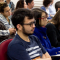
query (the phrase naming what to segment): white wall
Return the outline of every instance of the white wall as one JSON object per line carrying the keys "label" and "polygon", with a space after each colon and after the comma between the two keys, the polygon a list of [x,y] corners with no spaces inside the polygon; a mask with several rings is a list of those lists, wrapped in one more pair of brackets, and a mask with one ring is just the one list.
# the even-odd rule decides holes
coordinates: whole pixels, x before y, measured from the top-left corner
{"label": "white wall", "polygon": [[54,4],[58,1],[60,1],[60,0],[54,0],[53,6],[54,5],[56,5]]}
{"label": "white wall", "polygon": [[18,0],[11,0],[15,5],[15,7]]}

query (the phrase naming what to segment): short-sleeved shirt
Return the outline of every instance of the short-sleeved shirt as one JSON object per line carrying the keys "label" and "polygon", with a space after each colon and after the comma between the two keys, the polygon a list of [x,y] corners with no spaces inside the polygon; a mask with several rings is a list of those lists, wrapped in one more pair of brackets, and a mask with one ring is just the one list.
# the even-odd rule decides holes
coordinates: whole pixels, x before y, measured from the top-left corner
{"label": "short-sleeved shirt", "polygon": [[21,38],[20,38],[18,34],[15,36],[15,37],[10,43],[8,47],[8,53],[7,51],[8,59],[8,60],[12,59],[10,60],[28,60],[35,59],[35,58],[40,56],[41,58],[42,56],[42,55],[46,53],[46,51],[42,45],[41,44],[39,40],[36,36],[31,35],[29,36],[30,42],[27,42],[25,41]]}

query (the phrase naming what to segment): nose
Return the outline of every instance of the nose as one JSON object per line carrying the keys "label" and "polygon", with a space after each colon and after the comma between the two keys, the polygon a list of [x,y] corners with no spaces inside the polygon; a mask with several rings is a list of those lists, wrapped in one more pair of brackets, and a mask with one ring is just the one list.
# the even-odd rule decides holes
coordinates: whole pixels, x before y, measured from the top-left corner
{"label": "nose", "polygon": [[9,12],[10,16],[11,14],[11,9]]}
{"label": "nose", "polygon": [[34,29],[35,28],[35,24],[33,24]]}
{"label": "nose", "polygon": [[47,19],[48,18],[44,19],[47,20]]}

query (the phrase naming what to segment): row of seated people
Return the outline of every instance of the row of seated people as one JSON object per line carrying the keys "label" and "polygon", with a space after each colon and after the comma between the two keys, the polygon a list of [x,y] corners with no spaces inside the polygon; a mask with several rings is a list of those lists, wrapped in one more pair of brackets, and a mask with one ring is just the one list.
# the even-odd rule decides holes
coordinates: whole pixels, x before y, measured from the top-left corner
{"label": "row of seated people", "polygon": [[[55,53],[57,52],[60,53],[58,51],[55,51]],[[39,18],[42,19],[44,18]],[[44,38],[46,38],[45,36]],[[53,50],[55,50],[54,48]],[[46,17],[45,16],[45,18],[46,18]],[[44,23],[43,22],[43,24],[44,24]]]}
{"label": "row of seated people", "polygon": [[[42,9],[48,13],[48,20],[52,19],[52,18],[55,14],[57,10],[57,8],[60,8],[60,4],[59,6],[60,2],[60,1],[56,2],[55,4],[55,8],[53,6],[54,0],[48,0],[50,1],[46,0],[43,0],[43,6],[40,8]],[[32,9],[34,6],[34,0],[28,0],[30,1],[26,0],[26,2],[23,0],[19,0],[16,5],[16,8],[25,8]],[[11,11],[14,11],[15,7],[14,8],[14,3],[10,0],[4,0],[6,1],[2,0],[0,2],[6,2],[9,6],[11,9]],[[27,4],[27,8],[26,6]],[[54,9],[56,8],[56,10]],[[24,6],[23,7],[23,5],[24,5]]]}
{"label": "row of seated people", "polygon": [[[15,13],[13,14],[13,16],[12,16],[12,22],[15,28],[16,27],[17,30],[17,33],[14,39],[13,39],[13,41],[9,44],[9,46],[8,46],[8,51],[7,50],[8,58],[12,60],[12,59],[21,59],[23,60],[26,59],[26,60],[31,60],[31,59],[34,59],[33,54],[30,56],[30,54],[29,53],[31,53],[32,51],[31,52],[27,50],[24,49],[28,49],[29,47],[31,48],[34,49],[35,46],[38,46],[39,44],[40,48],[42,49],[42,52],[43,54],[46,54],[44,55],[45,56],[45,59],[48,58],[47,60],[49,60],[49,59],[51,60],[49,56],[49,54],[52,55],[60,54],[60,47],[57,46],[56,48],[51,46],[49,39],[46,32],[46,29],[45,27],[47,23],[47,13],[46,12],[40,9],[37,8],[35,8],[31,10],[28,10],[28,9],[19,9],[15,11]],[[41,50],[37,51],[39,53],[40,58],[38,58],[40,60],[40,58],[44,59],[43,55],[40,55],[41,54],[41,52],[39,52]],[[56,15],[54,16],[54,18],[56,17],[57,19],[59,16],[56,16],[59,15],[60,10],[56,13]],[[33,33],[33,35],[37,36],[37,37],[34,37],[34,36],[27,37]],[[40,43],[42,43],[43,47],[41,45]],[[25,22],[22,21],[20,20],[24,20]],[[36,23],[36,27],[34,25]],[[29,15],[29,14],[32,14],[32,15]],[[23,18],[23,16],[26,16]],[[30,17],[30,19],[27,18]],[[35,56],[35,59],[37,56]],[[47,54],[46,51],[48,52]],[[56,19],[55,21],[57,21]],[[34,30],[34,28],[36,29]],[[38,45],[36,45],[38,43]],[[47,50],[45,51],[45,49]],[[45,55],[47,55],[46,57]],[[34,46],[31,46],[34,45]],[[22,11],[24,11],[22,12]],[[25,12],[23,13],[23,12]],[[25,15],[25,14],[27,14]],[[18,16],[20,16],[18,17]],[[27,23],[27,22],[29,22]],[[40,38],[38,39],[38,38]],[[34,40],[34,39],[36,39]],[[23,40],[25,40],[23,41]],[[35,41],[35,40],[37,40]],[[21,44],[19,45],[19,44]],[[17,46],[19,46],[17,47]],[[30,46],[28,47],[28,46]],[[45,47],[43,48],[43,47]],[[15,49],[17,49],[15,50]],[[22,51],[22,50],[24,50]],[[19,52],[19,54],[18,53]],[[28,52],[26,53],[26,52]],[[50,53],[48,54],[48,53]],[[21,55],[21,54],[23,54]],[[33,14],[32,13],[33,13]],[[35,18],[35,19],[34,18]],[[59,19],[58,20],[59,20]],[[36,21],[35,21],[36,20]],[[25,26],[26,25],[26,26]],[[31,30],[32,29],[32,30]],[[26,30],[27,30],[27,31]],[[34,33],[33,33],[34,32]],[[32,37],[33,37],[33,38]],[[37,37],[38,37],[38,38]],[[37,39],[36,38],[37,38]],[[39,42],[39,43],[38,43]],[[32,43],[32,44],[31,43]],[[31,45],[30,44],[31,44]],[[23,47],[24,46],[24,47]],[[32,48],[33,47],[33,48]],[[25,53],[24,52],[25,52]],[[36,53],[36,52],[35,52]],[[27,53],[28,53],[28,54]],[[28,54],[29,54],[29,55]],[[48,57],[47,57],[48,56]],[[35,60],[36,60],[36,59]]]}
{"label": "row of seated people", "polygon": [[48,13],[48,15],[47,19],[50,20],[51,20],[54,15],[55,15],[58,10],[60,10],[60,1],[57,1],[55,4],[55,9],[53,5],[54,1],[55,0],[43,0],[43,6],[40,8]]}
{"label": "row of seated people", "polygon": [[[41,8],[42,9],[48,13],[49,16],[48,19],[50,19],[52,18],[51,16],[55,15],[56,12],[53,6],[53,0],[50,0],[48,1],[48,0],[45,0],[43,1],[43,6]],[[22,7],[24,8],[32,9],[34,7],[34,0],[29,0],[30,1],[26,0],[26,2],[24,0],[20,0],[17,2],[17,4],[16,4],[16,8],[22,8]],[[9,6],[11,8],[11,11],[14,11],[14,3],[13,2],[11,2],[11,0],[7,0],[3,2],[6,2]],[[25,6],[23,7],[23,5]],[[27,4],[27,7],[26,7]],[[47,3],[48,2],[48,3]]]}
{"label": "row of seated people", "polygon": [[[1,29],[0,27],[0,36],[5,36],[14,35],[16,33],[16,29],[14,29],[14,27],[11,21],[11,12],[10,8],[6,2],[0,2],[0,14],[1,12],[0,17],[0,21],[5,25],[6,29],[2,30]],[[27,2],[28,3],[30,1],[27,1],[26,2],[23,0],[19,0],[16,5],[16,9],[15,10],[19,8],[27,8],[27,7],[26,3]],[[5,40],[1,38],[1,40],[0,41]],[[34,1],[32,0],[31,0],[32,2]],[[7,1],[8,1],[9,0],[7,0]],[[20,5],[20,3],[21,3],[21,4]],[[22,5],[22,3],[23,3],[23,4]],[[34,7],[34,4],[33,5]],[[32,8],[32,7],[31,6],[31,8]]]}
{"label": "row of seated people", "polygon": [[[16,60],[17,59],[17,60],[31,60],[32,59],[32,60],[37,60],[37,59],[40,60],[41,59],[41,60],[51,60],[51,58],[47,51],[44,49],[44,47],[41,45],[41,43],[39,42],[39,39],[37,39],[37,37],[35,37],[35,36],[31,35],[34,32],[35,24],[36,22],[33,16],[33,14],[31,10],[25,9],[22,8],[22,9],[19,9],[15,11],[14,14],[12,15],[12,22],[15,28],[16,27],[17,33],[14,39],[10,42],[10,44],[8,45],[7,56],[8,57],[8,60]],[[35,53],[32,54],[32,55],[30,53],[35,51]],[[31,49],[30,51],[27,50]],[[29,22],[27,23],[27,22]],[[24,44],[22,45],[22,44]],[[39,49],[37,50],[37,49]],[[34,56],[34,55],[36,55]],[[27,31],[26,31],[27,30]],[[29,36],[30,35],[30,36]],[[8,40],[9,41],[9,40]],[[32,48],[32,49],[31,48]]]}

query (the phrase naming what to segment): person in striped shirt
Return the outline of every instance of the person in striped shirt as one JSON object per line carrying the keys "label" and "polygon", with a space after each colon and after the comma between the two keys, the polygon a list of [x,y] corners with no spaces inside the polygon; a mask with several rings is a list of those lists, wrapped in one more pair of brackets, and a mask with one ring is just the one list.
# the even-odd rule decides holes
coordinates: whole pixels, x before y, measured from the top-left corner
{"label": "person in striped shirt", "polygon": [[10,19],[9,17],[11,13],[9,6],[6,4],[8,3],[2,2],[0,4],[0,13],[1,11],[0,17],[0,21],[5,25],[6,29],[7,30],[0,30],[0,36],[4,36],[12,34],[15,34],[16,31],[13,27],[12,29],[13,26],[11,21],[11,17]]}

